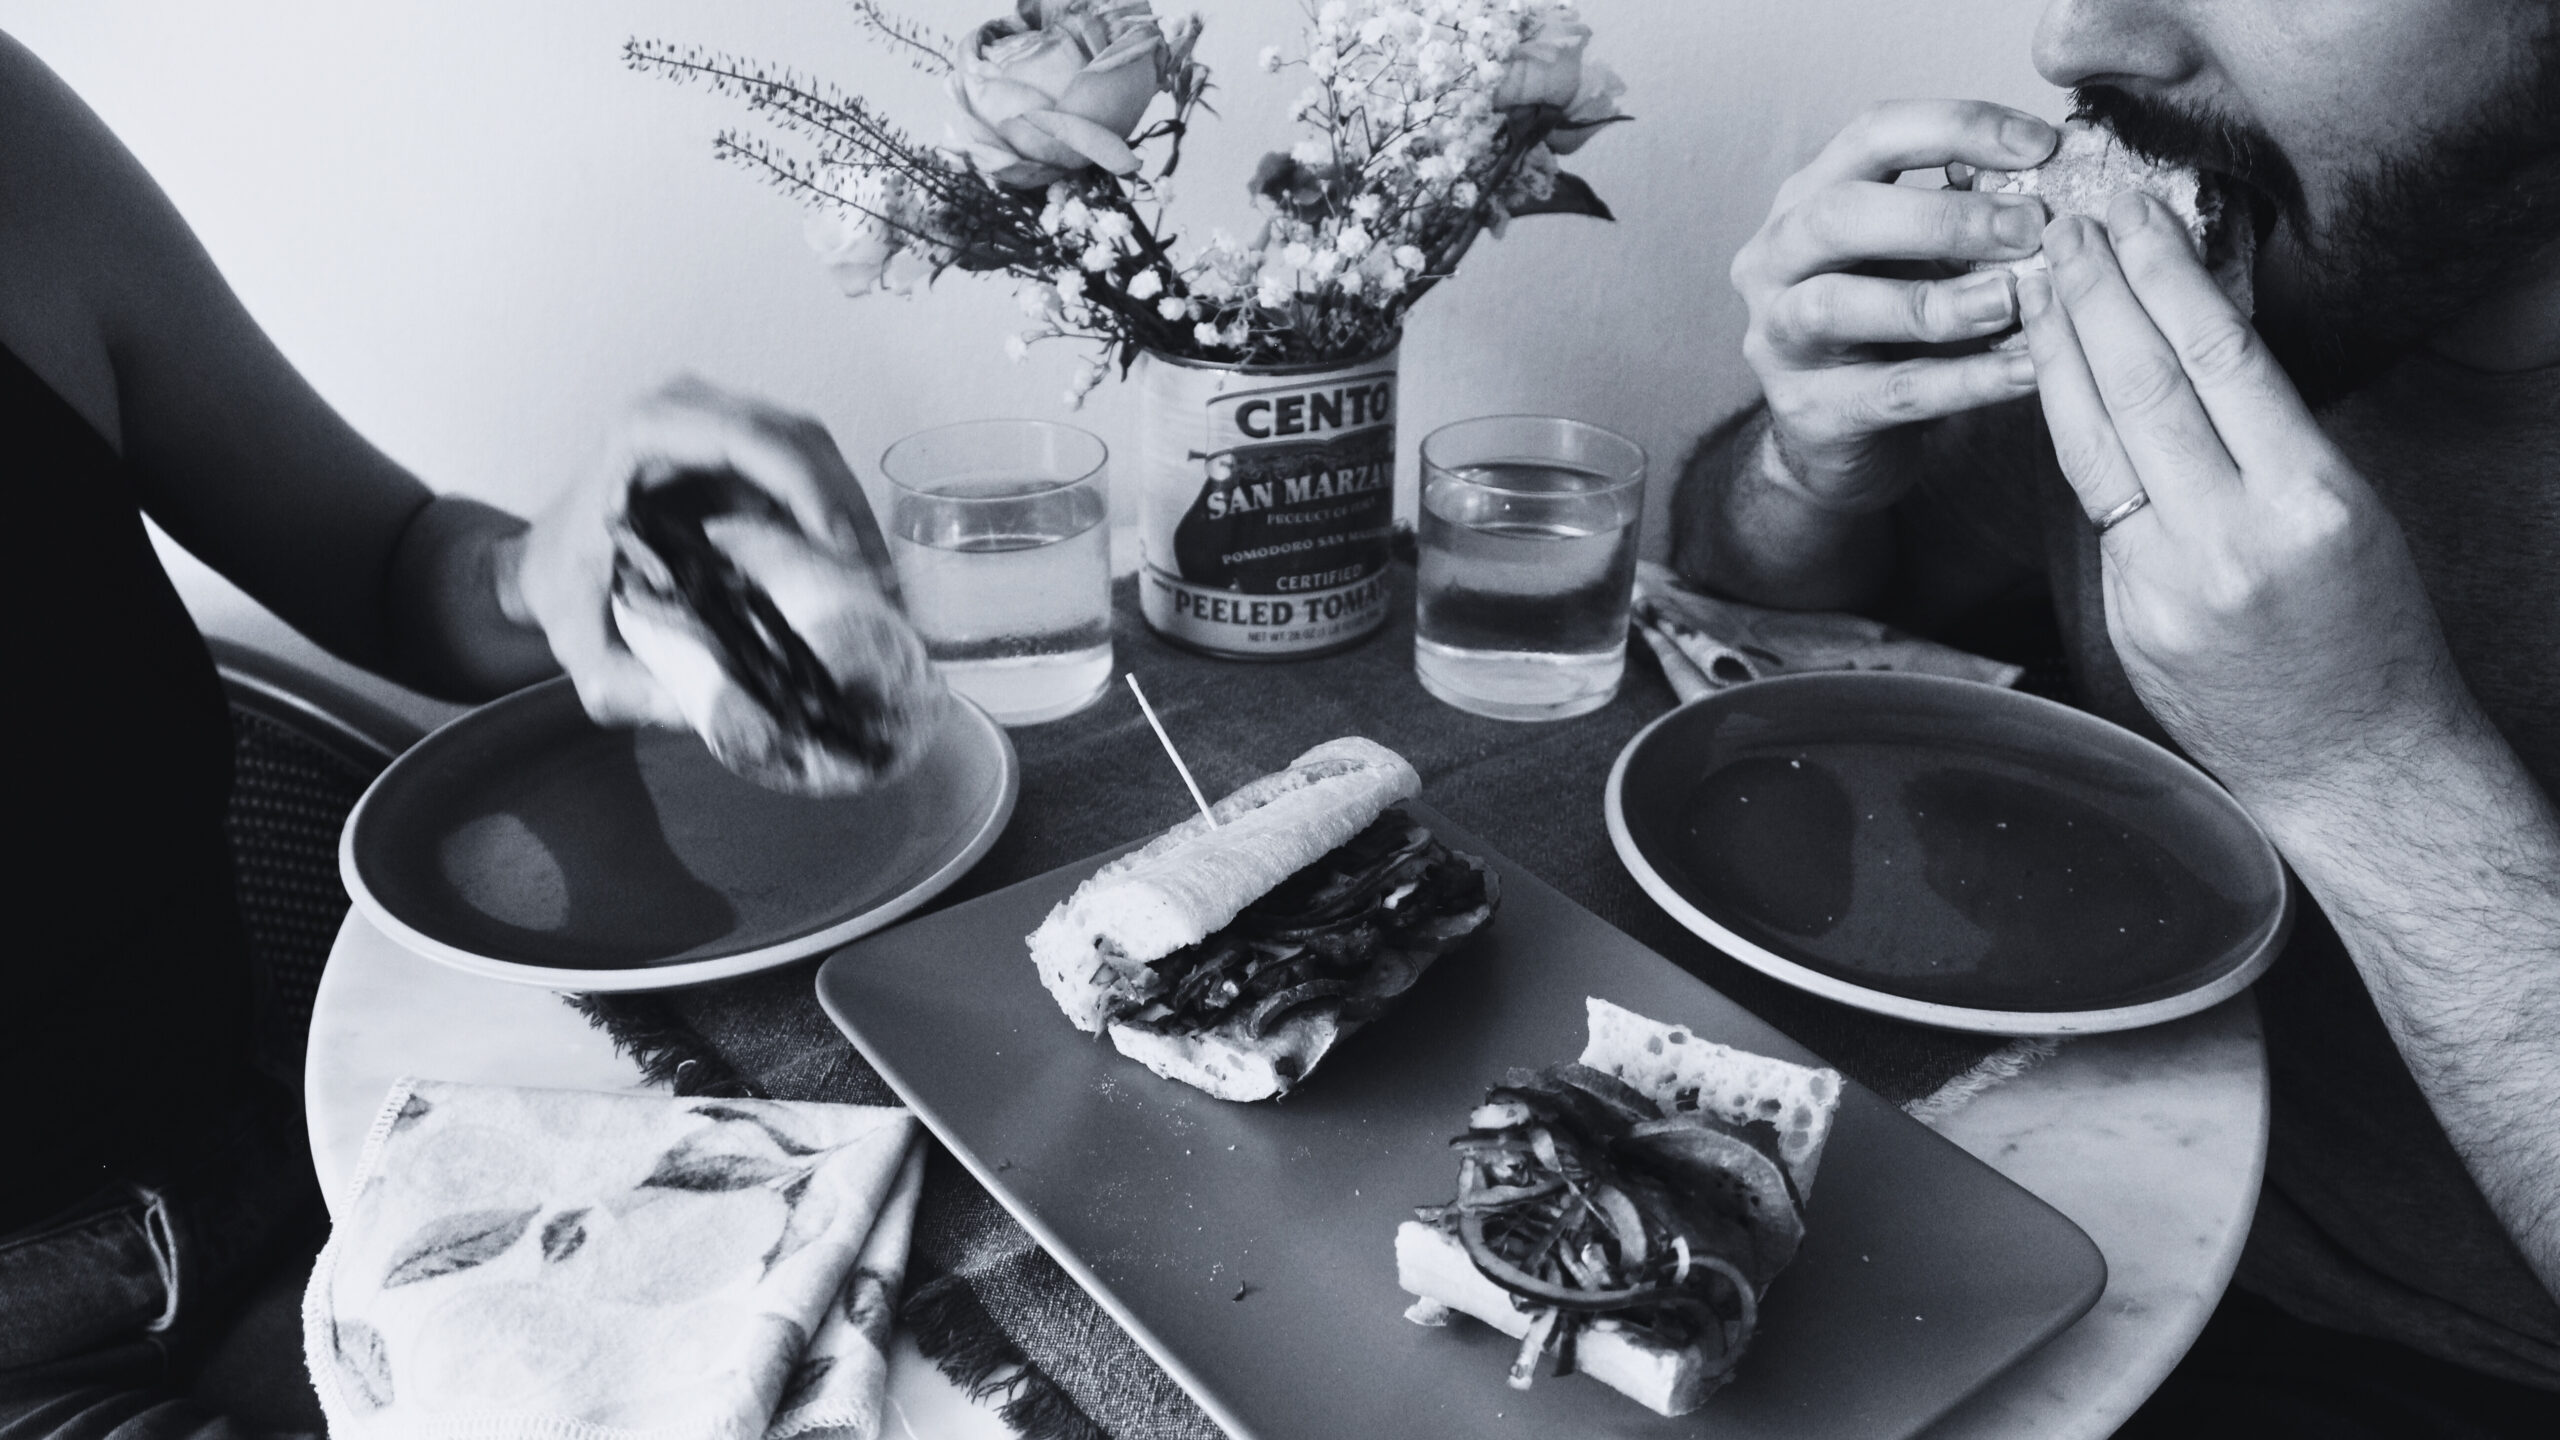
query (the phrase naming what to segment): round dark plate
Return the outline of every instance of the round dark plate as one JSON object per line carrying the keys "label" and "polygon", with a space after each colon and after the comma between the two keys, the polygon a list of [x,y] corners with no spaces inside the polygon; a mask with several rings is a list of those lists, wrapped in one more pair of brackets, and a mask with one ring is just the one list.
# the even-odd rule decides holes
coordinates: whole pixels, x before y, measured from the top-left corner
{"label": "round dark plate", "polygon": [[734,976],[823,952],[907,914],[960,877],[991,846],[1010,816],[1018,788],[1017,758],[1005,733],[972,704],[956,703],[944,732],[918,767],[890,785],[845,799],[810,799],[775,793],[728,773],[690,732],[600,729],[587,720],[567,680],[548,681],[469,712],[428,736],[381,774],[349,817],[340,844],[341,876],[356,906],[380,929],[416,951],[476,973],[551,987],[592,991],[660,989]]}
{"label": "round dark plate", "polygon": [[2053,702],[1982,684],[1896,672],[1841,672],[1764,680],[1701,698],[1662,717],[1626,745],[1606,792],[1610,835],[1624,863],[1658,904],[1727,953],[1792,985],[1853,1006],[1939,1027],[2005,1034],[2068,1034],[2134,1028],[2202,1010],[2243,988],[2269,965],[2290,929],[2290,891],[2275,847],[2225,790],[2181,759],[2125,729]]}

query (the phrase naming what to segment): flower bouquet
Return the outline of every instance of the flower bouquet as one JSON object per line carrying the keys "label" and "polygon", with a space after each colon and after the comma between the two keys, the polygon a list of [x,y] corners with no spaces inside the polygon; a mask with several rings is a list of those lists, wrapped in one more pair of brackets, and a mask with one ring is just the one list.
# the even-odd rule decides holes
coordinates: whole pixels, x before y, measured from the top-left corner
{"label": "flower bouquet", "polygon": [[920,142],[861,97],[779,66],[649,40],[626,44],[629,65],[740,98],[766,128],[720,133],[714,148],[809,205],[808,239],[846,293],[912,292],[948,270],[1012,276],[1033,326],[1006,341],[1016,360],[1050,338],[1093,343],[1066,397],[1075,406],[1111,372],[1149,360],[1140,396],[1142,607],[1161,634],[1216,654],[1267,658],[1318,654],[1359,641],[1383,621],[1394,468],[1395,348],[1409,307],[1453,271],[1478,238],[1528,214],[1611,215],[1590,187],[1558,164],[1613,122],[1623,85],[1583,52],[1590,36],[1571,0],[1327,0],[1310,8],[1299,54],[1263,50],[1264,71],[1302,70],[1308,82],[1292,108],[1301,138],[1263,158],[1248,183],[1264,218],[1253,235],[1187,243],[1168,226],[1172,176],[1211,86],[1196,15],[1167,25],[1146,0],[1017,0],[1016,11],[953,39],[865,0],[853,12],[874,38],[945,83],[952,106],[941,143]]}
{"label": "flower bouquet", "polygon": [[[1211,85],[1194,51],[1202,26],[1196,15],[1167,26],[1145,0],[1019,0],[1017,11],[953,39],[861,0],[854,12],[871,33],[919,68],[944,77],[953,105],[942,144],[921,143],[862,98],[784,68],[638,38],[625,46],[631,66],[735,95],[779,134],[722,132],[715,149],[810,204],[809,238],[846,292],[911,291],[949,269],[1013,276],[1036,325],[1008,348],[1059,337],[1097,342],[1126,369],[1141,352],[1248,365],[1343,361],[1390,347],[1411,304],[1452,272],[1477,237],[1523,215],[1558,212],[1610,217],[1589,186],[1557,165],[1620,115],[1617,76],[1582,54],[1590,34],[1571,0],[1329,0],[1311,11],[1302,55],[1262,52],[1264,70],[1302,69],[1310,81],[1294,107],[1304,138],[1263,158],[1249,185],[1269,217],[1250,239],[1219,233],[1189,248],[1167,227],[1166,208],[1183,141]],[[1108,373],[1100,358],[1079,375],[1076,400]]]}

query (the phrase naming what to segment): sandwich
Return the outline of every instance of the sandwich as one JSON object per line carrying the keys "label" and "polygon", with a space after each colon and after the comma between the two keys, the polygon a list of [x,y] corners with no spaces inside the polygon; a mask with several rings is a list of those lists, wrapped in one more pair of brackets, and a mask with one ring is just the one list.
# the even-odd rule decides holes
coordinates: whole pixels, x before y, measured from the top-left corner
{"label": "sandwich", "polygon": [[918,636],[869,569],[808,537],[782,503],[733,471],[691,471],[652,485],[633,484],[613,528],[616,553],[610,609],[621,640],[673,696],[686,719],[725,768],[771,789],[816,797],[852,794],[902,775],[927,751],[950,699]]}
{"label": "sandwich", "polygon": [[1402,756],[1367,739],[1343,738],[1311,748],[1282,770],[1251,782],[1210,807],[1215,820],[1192,816],[1142,847],[1102,867],[1052,910],[1027,942],[1043,985],[1072,1022],[1158,1074],[1230,1101],[1252,1101],[1281,1096],[1305,1079],[1342,1038],[1377,1017],[1433,963],[1490,920],[1498,903],[1498,882],[1482,860],[1450,849],[1397,804],[1418,794],[1419,778]]}
{"label": "sandwich", "polygon": [[[2061,125],[2061,137],[2052,155],[2038,167],[2018,171],[1980,170],[1971,175],[1969,188],[1978,193],[2018,193],[2038,196],[2051,218],[2077,214],[2103,220],[2108,204],[2120,193],[2137,190],[2156,198],[2181,220],[2198,257],[2243,316],[2253,313],[2253,277],[2257,235],[2251,207],[2234,184],[2184,166],[2155,161],[2136,152],[2104,126],[2076,118]],[[1973,270],[2006,269],[2022,274],[2047,268],[2047,258],[2040,253],[2016,260],[1977,262]],[[2002,346],[2023,344],[2022,335],[2013,334]]]}
{"label": "sandwich", "polygon": [[1802,1242],[1806,1207],[1842,1090],[1838,1073],[1734,1050],[1591,997],[1588,1042],[1577,1062],[1512,1073],[1469,1117],[1469,1130],[1452,1142],[1460,1158],[1457,1197],[1419,1210],[1396,1233],[1399,1285],[1417,1298],[1407,1317],[1437,1327],[1461,1312],[1521,1341],[1509,1384],[1525,1390],[1546,1355],[1558,1376],[1580,1371],[1668,1417],[1693,1411],[1730,1378],[1757,1325],[1760,1301]]}

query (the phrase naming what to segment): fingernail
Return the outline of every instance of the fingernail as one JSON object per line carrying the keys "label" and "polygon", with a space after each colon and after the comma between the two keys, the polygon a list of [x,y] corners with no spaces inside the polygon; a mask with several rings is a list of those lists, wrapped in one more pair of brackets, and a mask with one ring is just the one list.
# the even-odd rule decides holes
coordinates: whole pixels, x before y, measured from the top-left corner
{"label": "fingernail", "polygon": [[2030,252],[2036,248],[2045,227],[2044,212],[2040,203],[2032,196],[1999,196],[2000,207],[1994,217],[1993,230],[1996,238],[2007,248]]}
{"label": "fingernail", "polygon": [[2012,312],[2008,272],[1993,270],[1973,276],[1962,283],[1958,293],[1957,311],[1960,318],[1970,326],[1981,327],[2007,322]]}
{"label": "fingernail", "polygon": [[2082,220],[2078,216],[2065,216],[2056,220],[2043,231],[2043,249],[2056,264],[2077,257],[2086,246]]}
{"label": "fingernail", "polygon": [[2056,142],[2056,133],[2052,127],[2038,118],[2021,113],[2013,113],[2002,120],[1999,130],[2002,145],[2012,154],[2029,163],[2041,162],[2051,153]]}
{"label": "fingernail", "polygon": [[2127,191],[2118,194],[2109,203],[2106,215],[2106,223],[2111,234],[2122,235],[2138,230],[2150,223],[2151,211],[2149,198],[2141,191]]}
{"label": "fingernail", "polygon": [[2020,275],[2017,283],[2018,299],[2022,317],[2031,321],[2041,317],[2050,306],[2052,292],[2050,275],[2045,269],[2039,268]]}
{"label": "fingernail", "polygon": [[2033,356],[2023,348],[2007,353],[2003,371],[2003,379],[2011,385],[2024,388],[2035,386],[2037,376]]}

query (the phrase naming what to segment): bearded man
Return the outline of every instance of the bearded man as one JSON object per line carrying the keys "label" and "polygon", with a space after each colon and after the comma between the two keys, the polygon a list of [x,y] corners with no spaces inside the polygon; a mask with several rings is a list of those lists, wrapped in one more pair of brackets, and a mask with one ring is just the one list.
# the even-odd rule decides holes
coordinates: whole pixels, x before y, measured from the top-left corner
{"label": "bearded man", "polygon": [[[1903,101],[1869,110],[1783,186],[1768,221],[1732,264],[1766,404],[1708,435],[1675,495],[1675,561],[1693,583],[1764,605],[1865,610],[1952,637],[1985,635],[2022,594],[2049,603],[2084,706],[2177,745],[2221,780],[2268,830],[2314,902],[2259,991],[2274,1097],[2263,1197],[2230,1299],[2134,1431],[2271,1435],[2560,1434],[2560,734],[2560,6],[2533,0],[2051,0],[2035,39],[2038,69],[2138,150],[2236,180],[2260,213],[2256,326],[2224,299],[2158,202],[2118,196],[2103,221],[2048,217],[2031,197],[1894,185],[1900,173],[1948,165],[2013,169],[2042,161],[2056,137],[2037,119],[1990,104]],[[2043,251],[2050,275],[1961,268]],[[2023,322],[2024,351],[1979,343]]]}

